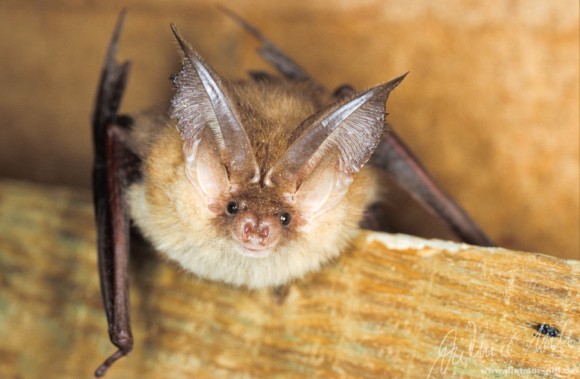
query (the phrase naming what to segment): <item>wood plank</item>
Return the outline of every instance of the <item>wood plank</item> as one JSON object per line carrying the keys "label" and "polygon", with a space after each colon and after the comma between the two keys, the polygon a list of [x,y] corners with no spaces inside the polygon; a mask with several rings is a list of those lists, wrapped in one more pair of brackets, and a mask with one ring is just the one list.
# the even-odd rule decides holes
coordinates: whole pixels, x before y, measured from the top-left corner
{"label": "wood plank", "polygon": [[[560,260],[543,255],[496,249],[483,249],[446,242],[428,241],[405,236],[362,232],[351,250],[320,272],[287,287],[285,297],[270,290],[250,291],[194,278],[161,259],[141,242],[135,246],[131,274],[132,317],[136,342],[134,352],[111,369],[107,378],[299,378],[312,377],[331,378],[442,377],[471,378],[495,376],[518,377],[566,377],[565,372],[580,375],[580,262]],[[6,181],[0,182],[0,289],[0,378],[58,377],[63,378],[89,377],[103,358],[114,350],[108,339],[98,286],[93,218],[89,193]],[[537,334],[532,325],[543,322],[560,329],[558,338]]]}

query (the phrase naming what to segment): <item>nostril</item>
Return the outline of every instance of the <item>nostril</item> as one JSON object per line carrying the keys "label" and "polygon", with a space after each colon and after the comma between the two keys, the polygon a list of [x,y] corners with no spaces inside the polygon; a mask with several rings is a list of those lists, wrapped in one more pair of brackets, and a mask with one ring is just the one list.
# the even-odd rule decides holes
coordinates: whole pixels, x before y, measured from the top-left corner
{"label": "nostril", "polygon": [[263,239],[267,238],[269,234],[270,230],[271,229],[267,226],[261,228],[260,235],[262,238]]}
{"label": "nostril", "polygon": [[253,225],[250,223],[245,223],[242,230],[242,237],[245,242],[247,242],[250,238],[251,235],[253,231]]}

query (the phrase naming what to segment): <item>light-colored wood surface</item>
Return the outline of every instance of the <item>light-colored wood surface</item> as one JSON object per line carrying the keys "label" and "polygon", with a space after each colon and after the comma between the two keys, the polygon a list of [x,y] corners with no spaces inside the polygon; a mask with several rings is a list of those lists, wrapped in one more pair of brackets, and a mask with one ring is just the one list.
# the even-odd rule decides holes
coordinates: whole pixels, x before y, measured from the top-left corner
{"label": "light-colored wood surface", "polygon": [[[450,377],[459,378],[506,377],[536,378],[580,376],[580,262],[560,260],[543,255],[436,242],[378,233],[362,233],[351,250],[320,272],[287,287],[285,297],[270,290],[248,291],[196,279],[158,258],[141,243],[134,250],[131,274],[132,315],[135,340],[135,351],[112,368],[107,378],[401,378]],[[95,367],[114,350],[108,340],[98,286],[93,218],[89,192],[39,187],[5,181],[0,183],[0,378],[90,378]],[[537,334],[532,326],[539,322],[558,327],[562,334],[555,339]]]}
{"label": "light-colored wood surface", "polygon": [[[346,81],[362,89],[411,72],[389,100],[390,122],[445,187],[473,216],[499,245],[521,250],[541,252],[580,260],[580,157],[579,4],[577,0],[448,1],[352,0],[295,0],[291,1],[221,0],[221,4],[227,5],[248,19],[330,89]],[[98,77],[112,29],[120,7],[128,7],[128,17],[118,53],[134,63],[122,111],[138,112],[152,106],[166,106],[172,91],[168,77],[178,69],[179,57],[168,23],[175,22],[184,35],[212,66],[227,78],[243,78],[247,70],[267,68],[254,51],[257,43],[217,9],[215,0],[125,0],[80,1],[4,0],[0,2],[0,103],[0,176],[26,179],[50,183],[88,186],[90,180],[91,146],[88,124]]]}

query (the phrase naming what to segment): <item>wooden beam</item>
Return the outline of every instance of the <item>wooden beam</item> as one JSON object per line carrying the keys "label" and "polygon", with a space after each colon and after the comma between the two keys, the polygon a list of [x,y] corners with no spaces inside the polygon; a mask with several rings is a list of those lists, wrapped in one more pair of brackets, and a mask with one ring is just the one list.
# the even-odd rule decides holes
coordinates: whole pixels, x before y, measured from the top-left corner
{"label": "wooden beam", "polygon": [[[532,377],[580,375],[580,262],[555,259],[548,256],[497,249],[483,249],[447,242],[428,241],[406,236],[363,232],[349,251],[321,271],[280,291],[239,289],[194,278],[161,259],[141,242],[134,247],[131,277],[132,315],[136,350],[109,370],[107,378],[284,378],[489,377]],[[87,378],[113,348],[109,341],[98,285],[93,217],[89,193],[4,181],[0,183],[0,337],[0,377]],[[558,336],[552,337],[537,332],[534,327],[543,323],[558,328]]]}

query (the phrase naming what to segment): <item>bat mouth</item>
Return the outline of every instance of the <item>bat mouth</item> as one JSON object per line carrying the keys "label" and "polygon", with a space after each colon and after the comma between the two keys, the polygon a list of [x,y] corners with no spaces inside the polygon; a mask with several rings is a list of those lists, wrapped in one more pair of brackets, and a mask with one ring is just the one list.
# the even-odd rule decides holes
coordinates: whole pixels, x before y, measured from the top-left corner
{"label": "bat mouth", "polygon": [[276,247],[279,240],[279,236],[274,236],[270,235],[271,238],[265,242],[262,238],[257,238],[254,236],[250,237],[248,240],[244,240],[237,232],[233,234],[234,239],[237,243],[237,247],[235,251],[243,256],[253,258],[265,258],[269,256],[273,251]]}
{"label": "bat mouth", "polygon": [[267,248],[259,249],[249,248],[245,246],[243,246],[237,251],[243,256],[253,258],[265,258],[269,256],[272,252],[271,250]]}

